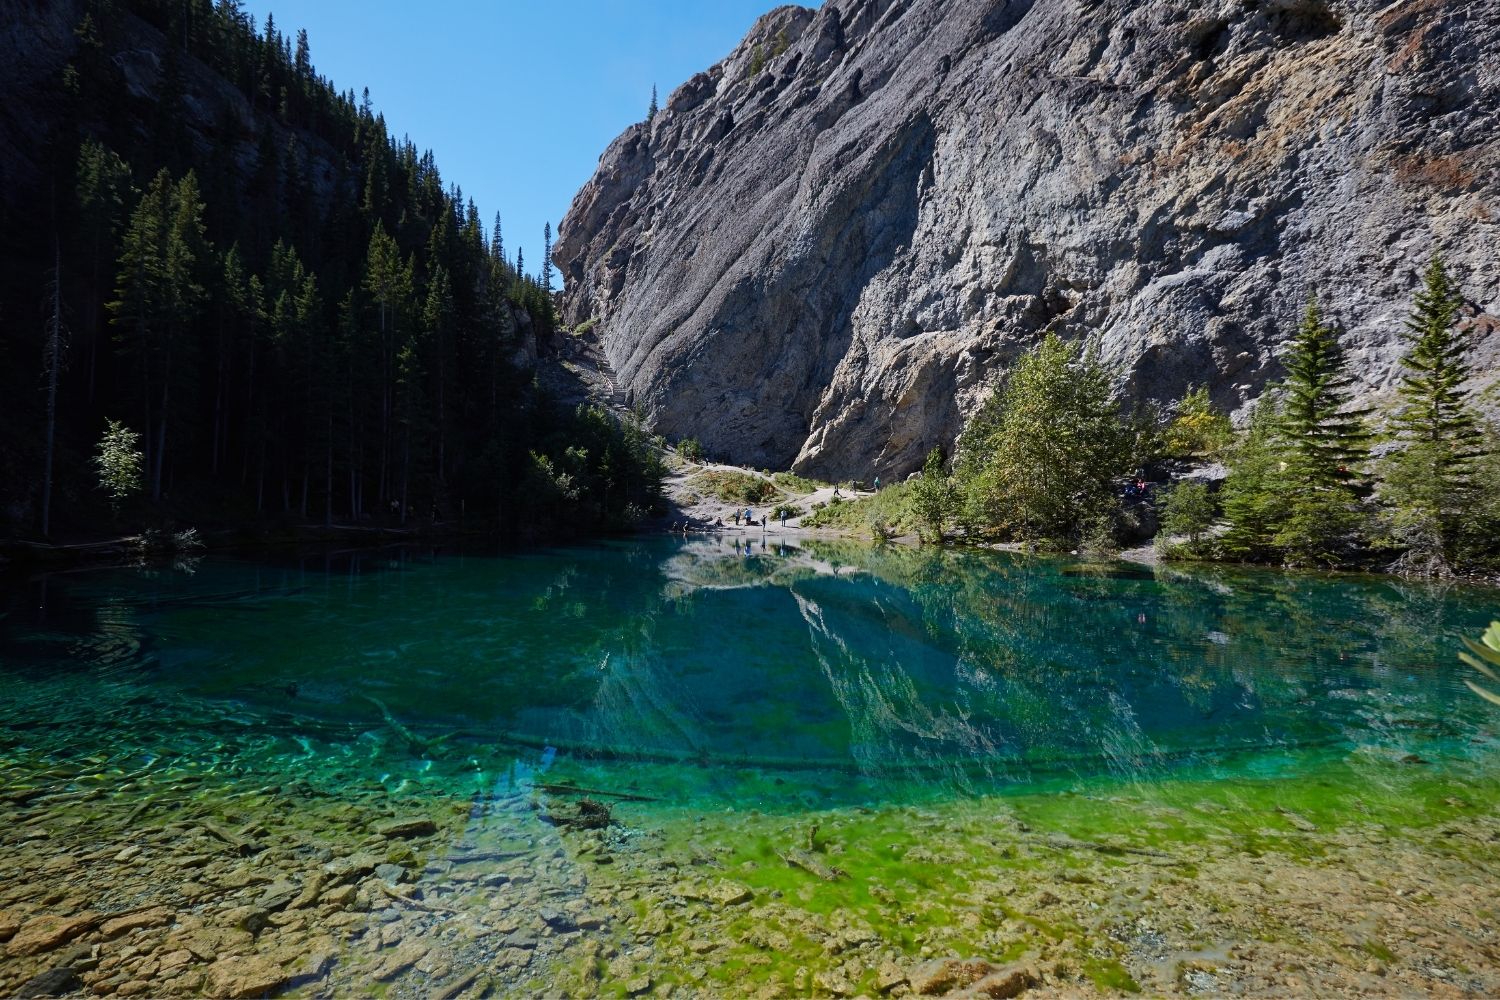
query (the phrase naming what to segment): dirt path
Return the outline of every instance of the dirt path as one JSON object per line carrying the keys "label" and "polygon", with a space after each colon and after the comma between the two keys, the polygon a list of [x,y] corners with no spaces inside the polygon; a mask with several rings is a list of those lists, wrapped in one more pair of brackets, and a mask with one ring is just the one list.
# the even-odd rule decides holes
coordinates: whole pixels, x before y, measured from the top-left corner
{"label": "dirt path", "polygon": [[[682,530],[685,523],[688,531],[720,531],[733,534],[789,535],[826,530],[803,528],[803,517],[817,506],[829,503],[837,492],[840,499],[851,499],[873,495],[867,492],[821,484],[814,490],[798,489],[758,470],[711,462],[691,462],[674,457],[669,459],[671,467],[664,484],[670,510],[663,525],[669,530]],[[705,491],[700,476],[713,472],[740,474],[753,477],[774,485],[778,491],[775,496],[758,504],[724,500]],[[770,517],[775,508],[785,503],[804,513],[788,519],[784,523]],[[748,507],[755,523],[749,525],[743,524],[743,513]],[[737,510],[742,514],[741,523],[737,525],[734,516]]]}

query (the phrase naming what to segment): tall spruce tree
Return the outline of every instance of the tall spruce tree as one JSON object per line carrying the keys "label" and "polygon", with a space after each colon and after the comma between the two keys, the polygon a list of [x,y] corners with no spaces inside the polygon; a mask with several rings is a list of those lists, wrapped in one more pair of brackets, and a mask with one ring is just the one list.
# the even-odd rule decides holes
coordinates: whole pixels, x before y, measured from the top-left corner
{"label": "tall spruce tree", "polygon": [[1364,520],[1355,490],[1368,457],[1365,411],[1351,408],[1352,385],[1334,328],[1324,323],[1316,297],[1310,297],[1302,319],[1283,359],[1287,380],[1271,389],[1271,407],[1264,403],[1247,439],[1236,451],[1225,488],[1224,510],[1228,528],[1221,545],[1228,554],[1245,559],[1277,559],[1293,565],[1335,565],[1349,560],[1360,540]]}
{"label": "tall spruce tree", "polygon": [[1365,422],[1370,411],[1351,409],[1352,383],[1334,327],[1324,324],[1316,296],[1310,296],[1301,322],[1282,361],[1288,375],[1282,384],[1283,398],[1279,431],[1286,445],[1292,482],[1318,490],[1355,482],[1368,455],[1369,434]]}
{"label": "tall spruce tree", "polygon": [[1432,256],[1406,326],[1408,349],[1401,362],[1405,370],[1398,392],[1402,404],[1391,422],[1398,444],[1385,463],[1383,496],[1390,508],[1392,528],[1397,541],[1418,555],[1451,561],[1474,500],[1476,461],[1482,454],[1482,435],[1477,416],[1469,405],[1470,392],[1465,386],[1472,374],[1456,324],[1462,300],[1439,255]]}
{"label": "tall spruce tree", "polygon": [[543,291],[547,293],[551,293],[552,258],[551,260],[552,232],[550,222],[544,223],[544,234],[543,257],[541,267],[541,284]]}
{"label": "tall spruce tree", "polygon": [[653,83],[650,101],[648,108],[647,123],[653,122],[659,110],[657,88]]}
{"label": "tall spruce tree", "polygon": [[1245,435],[1228,456],[1229,474],[1222,487],[1223,514],[1228,527],[1220,541],[1222,552],[1231,558],[1246,561],[1262,561],[1278,556],[1272,541],[1277,529],[1286,519],[1288,499],[1281,476],[1286,466],[1277,430],[1281,420],[1279,392],[1273,387],[1262,395],[1253,412]]}

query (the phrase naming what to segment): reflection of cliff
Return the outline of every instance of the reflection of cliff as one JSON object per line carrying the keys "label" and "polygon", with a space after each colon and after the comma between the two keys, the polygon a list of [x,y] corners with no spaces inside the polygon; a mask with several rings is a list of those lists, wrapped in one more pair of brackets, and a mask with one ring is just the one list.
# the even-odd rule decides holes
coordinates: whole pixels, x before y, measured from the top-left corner
{"label": "reflection of cliff", "polygon": [[618,754],[643,753],[650,756],[665,755],[686,759],[706,754],[704,715],[649,641],[654,630],[650,621],[634,624],[634,634],[622,635],[618,644],[600,654],[590,700],[546,719],[548,737],[558,742],[596,748]]}
{"label": "reflection of cliff", "polygon": [[855,648],[862,643],[847,641],[818,601],[793,593],[812,639],[812,648],[835,699],[848,716],[850,732],[849,751],[862,774],[872,777],[909,777],[921,772],[936,780],[962,787],[970,786],[966,764],[978,766],[986,776],[998,777],[994,769],[1001,765],[1000,748],[992,735],[970,721],[959,706],[945,704],[919,689],[907,665],[913,656],[941,655],[937,651],[899,650],[896,633],[874,637],[886,647],[884,658],[863,654]]}
{"label": "reflection of cliff", "polygon": [[714,537],[687,540],[662,564],[662,573],[670,582],[665,594],[675,597],[701,590],[722,590],[773,585],[788,587],[797,580],[819,575],[838,575],[840,571],[836,563],[820,558],[814,549],[751,536],[746,538]]}

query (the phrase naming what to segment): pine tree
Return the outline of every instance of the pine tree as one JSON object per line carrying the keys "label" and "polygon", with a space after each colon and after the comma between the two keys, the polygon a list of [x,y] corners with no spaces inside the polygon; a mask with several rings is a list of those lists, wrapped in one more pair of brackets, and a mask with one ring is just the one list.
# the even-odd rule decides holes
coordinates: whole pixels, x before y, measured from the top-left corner
{"label": "pine tree", "polygon": [[1450,561],[1474,498],[1476,460],[1481,454],[1481,431],[1465,385],[1472,375],[1456,325],[1462,300],[1440,257],[1434,254],[1406,325],[1408,349],[1401,362],[1406,371],[1398,390],[1402,405],[1392,421],[1399,445],[1385,462],[1383,497],[1390,506],[1393,531],[1401,543]]}
{"label": "pine tree", "polygon": [[1334,328],[1323,323],[1316,296],[1310,296],[1300,324],[1289,345],[1282,363],[1286,369],[1279,432],[1287,446],[1292,482],[1315,490],[1354,482],[1368,454],[1368,433],[1364,421],[1370,410],[1351,410],[1352,383]]}
{"label": "pine tree", "polygon": [[647,123],[653,122],[658,112],[658,101],[657,88],[655,84],[652,85],[651,98],[648,108]]}
{"label": "pine tree", "polygon": [[492,260],[498,263],[505,261],[502,229],[501,222],[501,214],[497,211],[495,216],[490,247],[490,252]]}
{"label": "pine tree", "polygon": [[1263,394],[1252,413],[1246,434],[1228,457],[1229,474],[1222,488],[1223,514],[1228,527],[1220,541],[1221,550],[1231,558],[1246,561],[1262,561],[1278,557],[1273,541],[1277,528],[1287,518],[1288,498],[1282,476],[1286,466],[1284,452],[1276,430],[1281,422],[1281,403],[1279,391],[1273,386]]}
{"label": "pine tree", "polygon": [[87,399],[92,402],[95,392],[100,311],[97,305],[108,293],[107,280],[101,272],[115,256],[114,242],[129,185],[129,167],[112,150],[89,138],[82,145],[79,152],[76,201],[82,230],[80,234],[88,252],[89,296],[96,305],[86,310],[87,358]]}
{"label": "pine tree", "polygon": [[543,255],[541,267],[541,282],[543,291],[550,294],[551,290],[552,261],[551,257],[552,233],[549,221],[544,226],[544,238]]}
{"label": "pine tree", "polygon": [[1293,565],[1336,564],[1349,560],[1363,528],[1363,516],[1354,490],[1367,456],[1364,411],[1351,409],[1352,383],[1334,329],[1323,323],[1316,297],[1311,297],[1283,360],[1288,376],[1258,408],[1248,439],[1235,451],[1225,489],[1224,508],[1228,529],[1221,543],[1225,552],[1240,559],[1276,558]]}

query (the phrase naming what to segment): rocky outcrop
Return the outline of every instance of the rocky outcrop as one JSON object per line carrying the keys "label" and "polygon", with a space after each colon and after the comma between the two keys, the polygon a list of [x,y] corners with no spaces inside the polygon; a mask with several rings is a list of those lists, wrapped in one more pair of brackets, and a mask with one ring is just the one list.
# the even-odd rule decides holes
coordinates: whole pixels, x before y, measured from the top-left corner
{"label": "rocky outcrop", "polygon": [[653,121],[629,127],[607,150],[563,222],[554,255],[566,280],[565,320],[589,319],[631,399],[668,436],[695,436],[715,455],[827,477],[892,478],[915,468],[932,445],[946,445],[1010,364],[1050,326],[1071,337],[1096,336],[1128,399],[1168,401],[1205,382],[1217,403],[1239,411],[1279,374],[1276,356],[1309,292],[1317,291],[1342,327],[1366,396],[1380,398],[1396,378],[1401,326],[1422,265],[1435,249],[1444,252],[1463,283],[1474,359],[1488,383],[1500,369],[1500,275],[1494,249],[1500,226],[1500,0],[829,0],[817,11],[785,6],[762,17],[730,57],[676,89]]}

